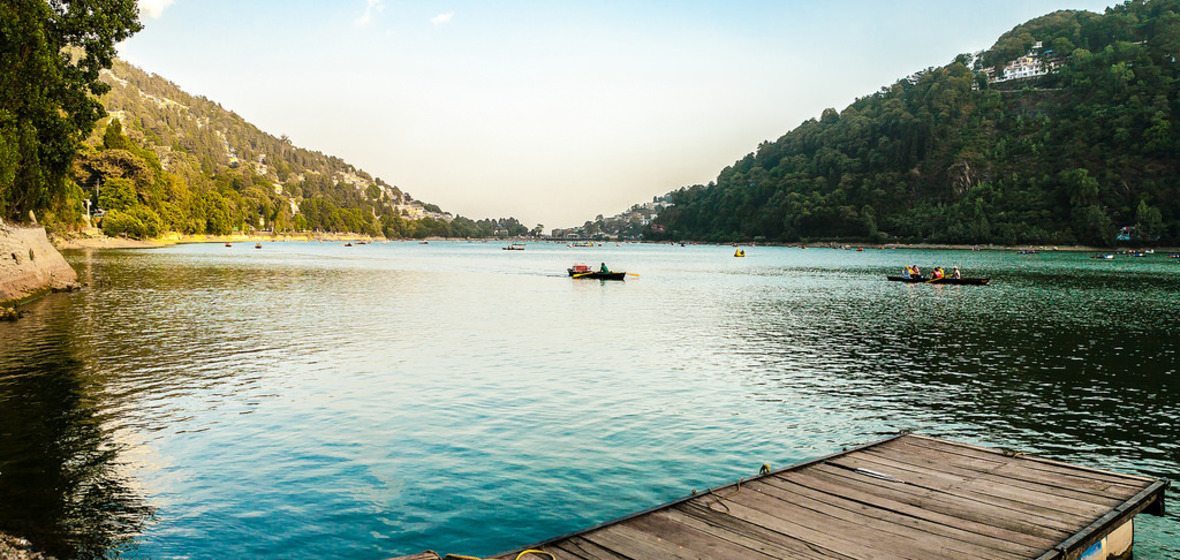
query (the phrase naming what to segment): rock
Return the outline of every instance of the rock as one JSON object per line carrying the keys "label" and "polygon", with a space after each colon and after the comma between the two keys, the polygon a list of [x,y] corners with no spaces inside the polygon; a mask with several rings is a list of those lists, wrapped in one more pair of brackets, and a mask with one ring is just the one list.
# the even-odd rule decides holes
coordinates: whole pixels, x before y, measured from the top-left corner
{"label": "rock", "polygon": [[61,255],[50,243],[43,227],[22,227],[0,221],[0,304],[10,306],[21,301],[56,288],[72,290],[77,287],[77,275]]}
{"label": "rock", "polygon": [[54,560],[54,558],[32,550],[32,545],[28,540],[0,533],[0,559],[9,560]]}

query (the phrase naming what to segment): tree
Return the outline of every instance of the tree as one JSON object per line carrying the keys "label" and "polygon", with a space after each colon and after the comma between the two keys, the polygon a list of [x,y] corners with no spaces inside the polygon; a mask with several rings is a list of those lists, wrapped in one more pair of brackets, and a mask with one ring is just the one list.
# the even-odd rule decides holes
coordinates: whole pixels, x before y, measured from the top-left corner
{"label": "tree", "polygon": [[1150,242],[1154,242],[1158,240],[1163,230],[1163,222],[1161,213],[1159,209],[1147,204],[1146,200],[1141,200],[1137,208],[1135,230],[1139,240]]}
{"label": "tree", "polygon": [[66,183],[71,163],[79,144],[104,112],[94,96],[105,93],[110,88],[98,80],[101,69],[111,67],[116,45],[141,29],[136,0],[6,0],[0,6],[0,169],[0,215],[19,221],[28,220],[29,212],[48,207],[73,190]]}

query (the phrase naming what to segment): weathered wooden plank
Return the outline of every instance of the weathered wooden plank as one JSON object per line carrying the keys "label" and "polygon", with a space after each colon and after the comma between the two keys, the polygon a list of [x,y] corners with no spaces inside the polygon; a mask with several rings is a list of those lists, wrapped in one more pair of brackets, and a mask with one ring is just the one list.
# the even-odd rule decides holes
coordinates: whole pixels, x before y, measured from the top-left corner
{"label": "weathered wooden plank", "polygon": [[1006,517],[999,517],[989,509],[980,510],[974,507],[979,502],[964,504],[953,498],[947,500],[945,496],[932,496],[931,491],[907,491],[876,482],[858,481],[842,477],[829,479],[820,472],[815,470],[808,472],[790,473],[763,480],[772,485],[797,485],[811,492],[821,493],[875,506],[909,516],[975,533],[985,539],[994,539],[1043,551],[1067,536],[1066,531],[1052,531],[1032,522],[1020,523]]}
{"label": "weathered wooden plank", "polygon": [[1039,493],[1110,507],[1117,505],[1124,499],[1135,494],[1137,490],[1128,486],[1116,487],[1095,481],[1084,481],[1085,487],[1069,486],[1067,481],[1023,468],[1021,458],[1009,458],[1004,462],[989,463],[990,468],[983,468],[968,461],[952,461],[951,457],[928,449],[921,453],[913,453],[898,447],[866,450],[863,456],[881,458],[927,470],[934,470],[967,478],[974,476],[981,480],[989,480],[1016,488],[1020,488]]}
{"label": "weathered wooden plank", "polygon": [[[882,548],[879,542],[856,533],[850,533],[841,539],[820,531],[808,525],[808,520],[778,517],[739,503],[731,503],[728,515],[733,517],[778,533],[796,538],[808,543],[817,551],[828,550],[838,554],[857,559],[892,560],[917,560],[913,557],[902,555]],[[696,502],[687,502],[679,507],[684,510],[707,515],[718,515],[718,511],[711,510]],[[856,534],[855,538],[848,537]]]}
{"label": "weathered wooden plank", "polygon": [[788,535],[778,533],[729,515],[699,509],[695,510],[678,506],[652,514],[667,517],[711,535],[780,558],[789,558],[793,560],[855,560],[850,557],[828,550],[819,549],[814,545]]}
{"label": "weathered wooden plank", "polygon": [[774,556],[764,553],[756,547],[748,547],[734,543],[726,539],[720,539],[687,524],[653,513],[636,518],[629,525],[637,530],[660,536],[666,541],[673,543],[703,557],[724,558],[738,558],[754,560],[777,560]]}
{"label": "weathered wooden plank", "polygon": [[759,491],[789,503],[794,507],[808,509],[860,527],[873,527],[896,538],[912,539],[921,543],[924,547],[951,551],[960,557],[969,558],[1001,560],[1028,556],[1032,550],[1022,546],[996,541],[985,542],[976,535],[954,527],[941,526],[924,520],[903,515],[876,506],[872,506],[825,494],[812,492],[802,486],[784,487],[758,480],[747,485],[748,491]]}
{"label": "weathered wooden plank", "polygon": [[980,481],[978,477],[968,477],[956,474],[917,468],[906,464],[861,454],[854,457],[842,457],[828,462],[854,470],[860,468],[889,475],[908,482],[944,491],[956,490],[976,496],[1003,499],[1017,508],[1016,504],[1049,510],[1071,522],[1086,524],[1102,514],[1107,508],[1095,504],[1071,499],[1032,493],[1010,487],[997,485],[992,481]]}
{"label": "weathered wooden plank", "polygon": [[[847,492],[843,495],[820,491],[779,477],[775,477],[749,483],[753,485],[766,484],[768,493],[774,490],[819,504],[826,504],[846,511],[852,514],[876,517],[898,528],[929,533],[939,538],[961,541],[968,545],[1019,557],[1027,557],[1043,551],[1045,546],[1030,545],[994,535],[991,528],[948,516],[933,514],[887,500],[878,498],[867,501],[852,499]],[[980,558],[991,553],[982,553],[973,557]],[[979,532],[984,527],[987,532]]]}
{"label": "weathered wooden plank", "polygon": [[[1066,471],[1071,472],[1078,476],[1091,476],[1098,480],[1119,480],[1136,481],[1149,484],[1155,481],[1151,478],[1127,473],[1108,471],[1031,455],[1021,455],[1021,458],[1055,471]],[[1005,456],[1002,450],[983,447],[965,443],[939,439],[919,434],[907,434],[904,438],[917,445],[927,445],[940,448],[955,448],[965,454],[971,454],[977,456],[985,456],[992,455]]]}
{"label": "weathered wooden plank", "polygon": [[931,539],[925,534],[905,534],[867,517],[858,522],[842,519],[827,512],[795,506],[776,497],[759,492],[749,491],[732,496],[727,501],[731,508],[739,504],[780,520],[797,524],[809,533],[808,539],[837,550],[842,541],[848,540],[849,535],[857,535],[858,539],[879,551],[873,554],[887,553],[901,557],[918,559],[939,558],[972,557],[954,543]]}
{"label": "weathered wooden plank", "polygon": [[[563,540],[553,546],[543,547],[542,550],[553,552],[562,560],[643,560],[641,559],[633,559],[627,556],[619,554],[601,547],[580,537],[572,537]],[[504,560],[515,560],[515,555],[500,557]]]}
{"label": "weathered wooden plank", "polygon": [[1015,457],[993,452],[986,453],[972,452],[967,448],[924,438],[909,437],[873,448],[874,452],[899,457],[910,455],[930,457],[960,467],[987,471],[1002,472],[1011,477],[1032,482],[1103,495],[1134,495],[1151,480],[1121,476],[1116,473],[1096,474],[1090,471],[1062,468],[1053,463],[1022,454]]}
{"label": "weathered wooden plank", "polygon": [[610,550],[617,551],[636,559],[663,558],[675,560],[724,560],[728,557],[706,555],[696,551],[689,550],[678,544],[663,539],[662,537],[638,530],[631,526],[636,519],[632,519],[631,523],[611,525],[597,529],[582,536],[585,539]]}
{"label": "weathered wooden plank", "polygon": [[952,491],[936,490],[916,485],[889,484],[865,475],[857,474],[845,468],[829,465],[825,465],[809,470],[806,474],[830,480],[835,483],[856,486],[869,493],[882,493],[888,491],[896,493],[897,499],[918,507],[928,508],[948,514],[967,518],[983,523],[992,524],[1040,536],[1065,538],[1077,524],[1072,524],[1033,508],[1013,509],[1007,501],[988,500]]}

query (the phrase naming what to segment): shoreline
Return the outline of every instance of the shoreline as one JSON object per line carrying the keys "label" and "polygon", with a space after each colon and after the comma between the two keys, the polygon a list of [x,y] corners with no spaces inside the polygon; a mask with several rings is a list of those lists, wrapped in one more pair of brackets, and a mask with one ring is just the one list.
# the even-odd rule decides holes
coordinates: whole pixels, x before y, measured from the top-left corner
{"label": "shoreline", "polygon": [[[121,237],[109,237],[92,231],[72,237],[49,235],[53,245],[57,250],[106,249],[147,249],[194,243],[326,242],[378,242],[423,243],[433,241],[483,243],[505,243],[522,242],[564,244],[575,240],[557,239],[519,239],[430,237],[423,239],[390,239],[359,234],[329,233],[256,234],[207,235],[174,233],[152,239],[140,240]],[[805,243],[760,242],[742,243],[717,243],[684,241],[683,245],[708,246],[813,248],[852,250],[944,250],[967,251],[1013,251],[1096,253],[1135,252],[1150,250],[1160,253],[1180,253],[1180,248],[1165,247],[1143,248],[1131,246],[1101,247],[1074,245],[1070,246],[1048,245],[995,245],[973,244],[889,243],[885,244],[825,242]],[[681,245],[682,242],[632,240],[626,241],[603,240],[591,242],[597,244],[656,244]]]}
{"label": "shoreline", "polygon": [[324,234],[235,234],[222,236],[197,234],[192,235],[175,233],[151,239],[141,240],[119,237],[109,237],[99,234],[86,234],[76,237],[51,236],[54,247],[60,250],[101,249],[147,249],[165,247],[173,245],[196,243],[240,243],[338,241],[342,242],[357,241],[371,241],[384,239],[358,234],[338,234],[334,233]]}

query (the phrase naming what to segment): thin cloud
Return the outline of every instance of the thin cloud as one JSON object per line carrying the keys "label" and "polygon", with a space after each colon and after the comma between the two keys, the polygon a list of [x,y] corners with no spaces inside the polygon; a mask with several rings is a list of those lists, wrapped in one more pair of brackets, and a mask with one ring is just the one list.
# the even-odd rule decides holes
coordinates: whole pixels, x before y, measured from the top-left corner
{"label": "thin cloud", "polygon": [[372,20],[373,15],[384,10],[383,0],[367,0],[367,4],[363,15],[354,22],[356,26],[361,27],[368,25]]}
{"label": "thin cloud", "polygon": [[451,21],[454,15],[454,12],[448,12],[437,15],[429,20],[433,25],[437,26],[448,23]]}
{"label": "thin cloud", "polygon": [[139,10],[142,15],[155,19],[160,18],[164,10],[173,3],[174,0],[139,0]]}

